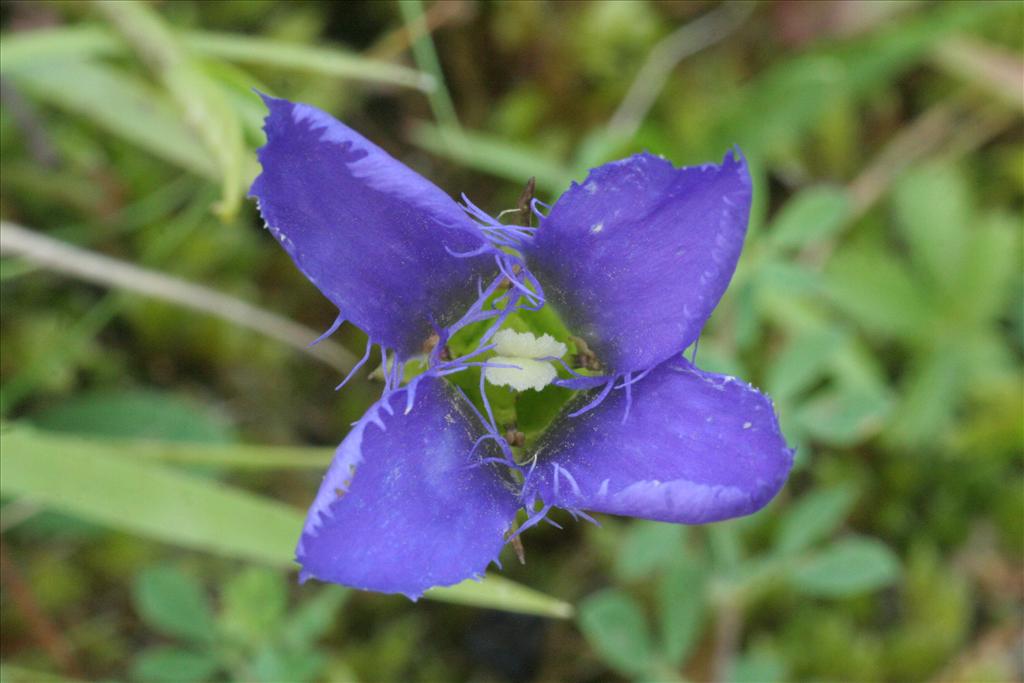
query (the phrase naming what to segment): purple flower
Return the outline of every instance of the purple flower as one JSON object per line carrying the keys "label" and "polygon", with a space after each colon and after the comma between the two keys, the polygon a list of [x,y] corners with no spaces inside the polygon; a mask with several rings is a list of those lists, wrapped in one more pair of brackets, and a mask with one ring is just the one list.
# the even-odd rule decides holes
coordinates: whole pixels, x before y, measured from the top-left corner
{"label": "purple flower", "polygon": [[[740,380],[699,370],[680,356],[696,339],[732,277],[744,239],[752,190],[745,162],[735,153],[718,165],[679,169],[648,153],[601,166],[571,188],[544,214],[535,203],[540,228],[503,226],[468,202],[466,207],[332,117],[311,107],[267,97],[267,145],[259,151],[263,172],[251,188],[268,227],[306,276],[342,311],[330,332],[345,318],[364,329],[390,363],[385,393],[342,441],[312,506],[296,554],[303,576],[415,598],[428,588],[480,576],[503,548],[520,506],[533,513],[519,531],[540,522],[553,506],[584,516],[591,511],[682,523],[709,522],[752,513],[765,505],[782,487],[793,461],[769,399]],[[508,314],[549,304],[600,359],[605,374],[596,378],[576,374],[558,383],[580,390],[518,462],[487,407],[485,416],[443,376],[481,365],[481,382],[540,367],[565,348],[556,340],[497,331]],[[440,348],[459,328],[482,319],[492,321],[477,350],[455,361],[441,361]],[[401,387],[402,363],[429,350],[430,370]],[[555,374],[549,371],[512,383],[540,387]],[[493,349],[499,356],[487,363],[480,354]],[[495,300],[503,280],[513,285]]]}

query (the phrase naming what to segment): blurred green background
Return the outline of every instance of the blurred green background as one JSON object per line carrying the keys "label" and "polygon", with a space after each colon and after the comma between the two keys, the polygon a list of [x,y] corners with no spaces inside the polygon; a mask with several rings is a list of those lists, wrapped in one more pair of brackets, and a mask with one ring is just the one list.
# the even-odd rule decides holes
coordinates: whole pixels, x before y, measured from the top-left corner
{"label": "blurred green background", "polygon": [[[0,4],[2,353],[0,675],[4,681],[87,680],[178,681],[1018,681],[1024,679],[1024,468],[1022,216],[1024,205],[1024,4],[1017,2],[247,2],[5,2]],[[513,206],[526,178],[537,176],[539,198],[550,201],[593,165],[647,148],[680,164],[716,161],[735,143],[750,159],[756,189],[751,228],[736,277],[702,338],[698,364],[746,378],[772,395],[799,460],[788,485],[770,507],[748,519],[697,528],[606,518],[601,529],[563,519],[566,530],[538,527],[526,535],[526,565],[506,552],[504,573],[418,601],[297,582],[290,558],[299,523],[333,448],[381,389],[364,374],[336,395],[332,389],[365,341],[347,325],[328,343],[304,349],[336,314],[263,228],[244,192],[255,173],[263,108],[253,88],[327,109],[441,186],[495,213]]]}

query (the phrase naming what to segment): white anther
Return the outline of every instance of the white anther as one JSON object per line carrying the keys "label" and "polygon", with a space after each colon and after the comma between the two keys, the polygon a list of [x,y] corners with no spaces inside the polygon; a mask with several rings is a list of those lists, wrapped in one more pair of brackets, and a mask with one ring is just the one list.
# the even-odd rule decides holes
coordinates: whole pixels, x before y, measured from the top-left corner
{"label": "white anther", "polygon": [[527,389],[542,390],[558,376],[554,367],[550,362],[539,359],[553,357],[562,357],[567,351],[567,347],[547,334],[537,337],[530,333],[520,333],[513,330],[501,330],[493,336],[495,356],[487,361],[489,365],[485,369],[485,378],[490,383],[499,386],[508,386],[517,391],[523,391]]}

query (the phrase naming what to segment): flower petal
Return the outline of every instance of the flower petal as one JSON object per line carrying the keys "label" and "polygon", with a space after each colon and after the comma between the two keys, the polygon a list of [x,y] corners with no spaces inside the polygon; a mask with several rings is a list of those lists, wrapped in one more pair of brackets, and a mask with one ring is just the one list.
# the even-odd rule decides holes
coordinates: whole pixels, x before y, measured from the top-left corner
{"label": "flower petal", "polygon": [[733,275],[745,236],[751,200],[751,184],[745,161],[738,155],[726,157],[722,164],[676,169],[667,160],[648,154],[640,154],[593,169],[583,184],[575,184],[559,198],[532,238],[521,247],[530,270],[544,286],[547,301],[553,305],[576,335],[581,336],[615,374],[650,368],[694,343]]}
{"label": "flower petal", "polygon": [[770,399],[736,378],[702,372],[681,358],[660,365],[635,386],[627,420],[622,420],[629,394],[618,389],[596,408],[577,418],[566,417],[592,397],[583,393],[567,405],[536,447],[537,458],[523,497],[529,502],[538,497],[547,505],[680,523],[705,523],[753,513],[769,502],[784,484],[792,463],[793,452],[785,445]]}
{"label": "flower petal", "polygon": [[[264,96],[270,112],[265,121],[267,144],[258,151],[263,171],[250,188],[268,228],[292,257],[302,272],[338,307],[344,317],[367,332],[373,342],[398,351],[401,360],[417,354],[432,331],[431,320],[444,327],[454,322],[476,298],[478,277],[488,281],[497,274],[492,248],[488,247],[477,226],[456,202],[439,188],[342,123],[314,107]],[[479,251],[480,255],[460,259],[452,254]]]}
{"label": "flower petal", "polygon": [[408,388],[389,393],[375,404],[355,426],[339,447],[310,511],[297,550],[297,560],[302,566],[302,575],[366,590],[403,594],[415,599],[431,586],[455,584],[467,578],[481,576],[490,562],[497,559],[519,502],[500,466],[480,461],[495,454],[496,448],[487,440],[474,450],[474,444],[484,434],[468,403],[437,378],[425,377],[419,381],[412,411],[405,413]]}

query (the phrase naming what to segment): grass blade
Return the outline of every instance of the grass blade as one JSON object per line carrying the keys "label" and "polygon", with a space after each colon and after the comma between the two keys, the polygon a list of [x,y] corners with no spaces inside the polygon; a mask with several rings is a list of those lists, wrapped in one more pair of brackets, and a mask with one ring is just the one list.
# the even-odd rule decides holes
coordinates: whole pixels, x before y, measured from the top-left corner
{"label": "grass blade", "polygon": [[434,44],[429,31],[416,32],[411,28],[418,23],[426,23],[420,0],[399,0],[399,7],[403,18],[411,34],[418,34],[412,45],[413,56],[419,68],[433,77],[435,86],[429,94],[429,101],[436,121],[443,126],[441,130],[445,144],[451,147],[462,145],[461,127],[449,92],[445,83],[444,76]]}
{"label": "grass blade", "polygon": [[[311,46],[254,36],[204,31],[184,31],[179,34],[182,43],[193,56],[225,60],[229,62],[304,72],[363,82],[414,88],[429,94],[436,88],[436,81],[433,76],[402,65],[365,57],[336,46]],[[46,62],[73,62],[91,58],[121,56],[128,52],[123,42],[106,28],[96,25],[80,25],[3,33],[0,43],[0,73],[13,73]]]}
{"label": "grass blade", "polygon": [[86,250],[11,223],[0,221],[0,255],[16,255],[41,266],[87,281],[155,298],[211,315],[277,340],[322,361],[343,372],[349,372],[357,358],[339,343],[327,339],[312,347],[308,343],[319,336],[317,332],[237,298],[167,274]]}
{"label": "grass blade", "polygon": [[59,63],[59,68],[45,62],[11,71],[10,77],[27,93],[45,102],[86,118],[108,132],[122,138],[162,159],[209,179],[217,179],[219,175],[213,158],[195,139],[163,94],[118,68],[91,61],[68,61]]}
{"label": "grass blade", "polygon": [[443,128],[427,122],[420,122],[411,128],[411,140],[413,144],[431,153],[454,162],[510,181],[518,185],[524,184],[531,176],[536,177],[537,187],[556,196],[565,190],[572,176],[571,171],[557,160],[551,158],[543,152],[480,132],[460,131],[461,143],[452,147],[445,143],[446,138]]}
{"label": "grass blade", "polygon": [[[188,548],[291,569],[294,549],[303,521],[303,511],[212,480],[192,476],[152,461],[148,454],[129,444],[121,444],[114,451],[108,443],[52,435],[16,426],[0,432],[0,494],[26,498],[60,511],[120,530]],[[570,605],[494,575],[481,582],[467,581],[455,586],[428,591],[424,597],[447,602],[562,618],[571,615]]]}
{"label": "grass blade", "polygon": [[33,30],[4,32],[0,38],[0,73],[13,73],[48,62],[76,62],[91,58],[117,55],[124,52],[123,45],[108,31],[99,26],[83,25],[72,27],[61,27]]}
{"label": "grass blade", "polygon": [[263,38],[212,32],[189,32],[184,35],[184,44],[196,54],[245,64],[298,70],[353,80],[414,88],[429,93],[437,86],[433,76],[407,67],[367,58],[336,48],[314,47]]}
{"label": "grass blade", "polygon": [[217,163],[220,174],[222,197],[215,211],[223,217],[229,218],[237,212],[241,204],[244,188],[253,173],[247,174],[247,161],[252,161],[245,145],[240,121],[221,87],[203,72],[183,47],[174,31],[165,23],[159,14],[143,3],[126,3],[109,0],[98,0],[96,5],[162,82],[183,113],[187,123],[195,131]]}

